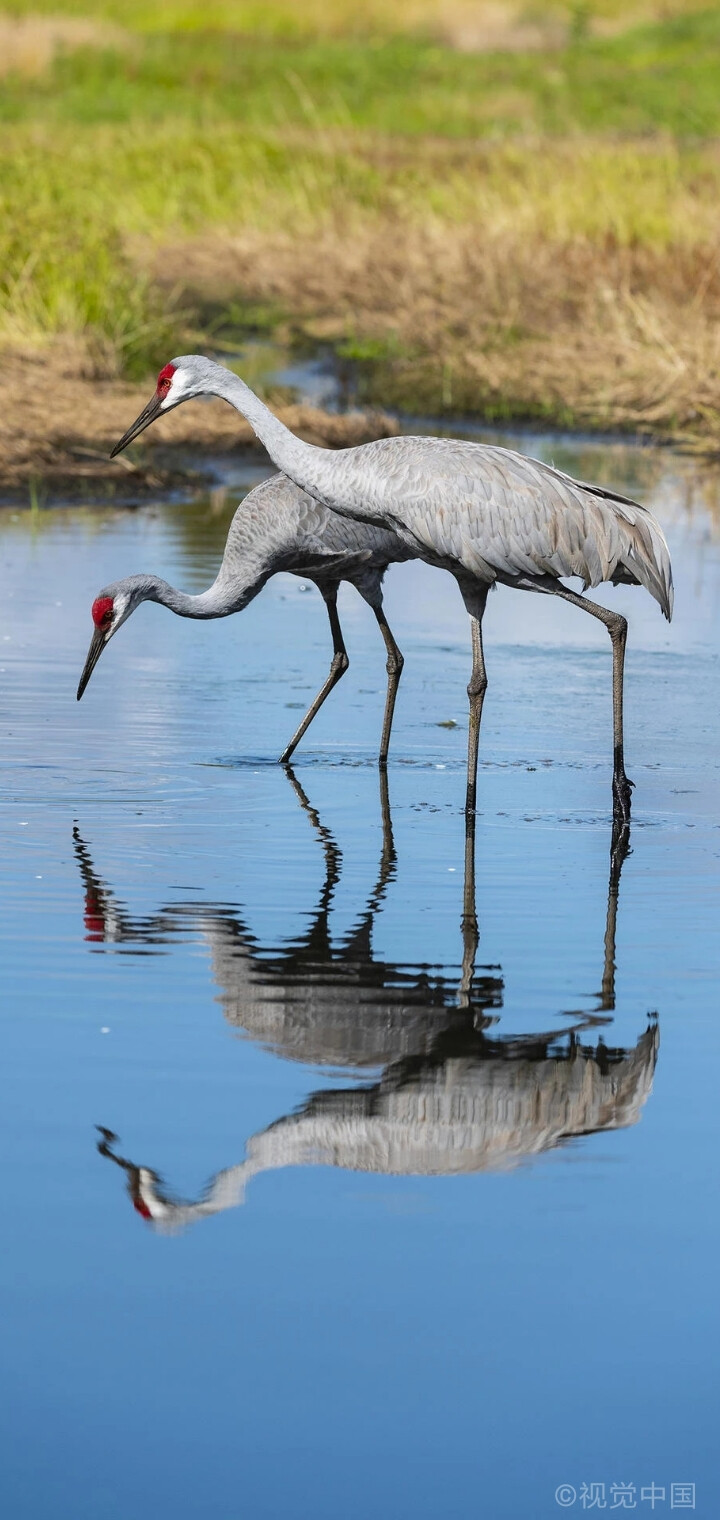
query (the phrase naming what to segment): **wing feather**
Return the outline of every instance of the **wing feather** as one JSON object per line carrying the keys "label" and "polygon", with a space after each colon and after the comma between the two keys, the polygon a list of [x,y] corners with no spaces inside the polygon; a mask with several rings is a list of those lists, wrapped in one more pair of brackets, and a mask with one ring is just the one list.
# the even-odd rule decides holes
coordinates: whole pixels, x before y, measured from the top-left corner
{"label": "wing feather", "polygon": [[660,525],[647,508],[611,490],[574,479],[548,465],[506,449],[459,440],[394,437],[349,452],[363,458],[362,479],[358,475],[357,496],[368,512],[412,535],[422,554],[452,567],[458,564],[480,578],[512,582],[579,577],[587,588],[609,581],[641,584],[655,597],[668,620],[672,616],[673,590],[669,551]]}

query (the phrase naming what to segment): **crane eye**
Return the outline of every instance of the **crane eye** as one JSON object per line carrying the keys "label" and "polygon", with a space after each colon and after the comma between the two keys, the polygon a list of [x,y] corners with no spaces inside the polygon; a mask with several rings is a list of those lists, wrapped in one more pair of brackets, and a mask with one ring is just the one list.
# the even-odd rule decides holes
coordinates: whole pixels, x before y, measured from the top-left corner
{"label": "crane eye", "polygon": [[174,365],[167,364],[160,372],[158,378],[156,394],[162,399],[168,394],[175,371]]}

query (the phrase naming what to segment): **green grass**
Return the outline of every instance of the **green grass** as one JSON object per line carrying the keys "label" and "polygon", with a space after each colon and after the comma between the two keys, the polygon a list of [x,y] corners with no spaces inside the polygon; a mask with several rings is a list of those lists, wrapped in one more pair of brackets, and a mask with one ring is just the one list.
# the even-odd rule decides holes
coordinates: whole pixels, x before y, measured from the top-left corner
{"label": "green grass", "polygon": [[[251,228],[306,238],[330,224],[346,231],[378,221],[477,227],[479,239],[508,229],[532,238],[658,248],[713,244],[720,232],[720,162],[712,139],[720,136],[720,8],[634,25],[610,40],[592,36],[592,25],[571,27],[572,6],[556,7],[567,20],[568,45],[536,52],[467,53],[438,42],[430,9],[411,13],[375,0],[326,6],[279,0],[263,5],[226,0],[201,6],[191,0],[8,2],[5,13],[103,17],[130,32],[122,45],[61,52],[45,72],[6,75],[0,95],[0,335],[10,342],[40,342],[60,334],[80,335],[127,373],[154,362],[183,323],[171,300],[142,274],[147,247]],[[345,351],[361,359],[391,357],[389,337],[355,329],[348,318]],[[522,341],[523,321],[504,327],[501,342]],[[621,15],[619,0],[607,0],[592,13]]]}
{"label": "green grass", "polygon": [[[4,0],[3,13],[17,17],[44,15],[109,20],[140,33],[218,31],[302,41],[317,36],[385,37],[403,35],[445,36],[453,20],[482,17],[483,0],[331,0],[210,0]],[[634,20],[656,16],[682,17],[708,8],[701,0],[621,0],[544,0],[544,4],[521,3],[514,8],[522,20],[552,19],[562,22],[571,36],[588,36],[597,24],[610,21],[626,29]]]}
{"label": "green grass", "polygon": [[[345,227],[349,239],[356,228],[379,222],[477,226],[478,241],[511,227],[528,237],[564,241],[579,238],[662,250],[713,238],[720,201],[720,157],[700,149],[680,149],[667,139],[655,145],[580,143],[573,149],[512,145],[415,160],[411,154],[388,160],[312,134],[285,141],[281,135],[239,132],[233,124],[201,127],[182,119],[169,119],[149,135],[141,124],[97,127],[90,131],[13,128],[0,135],[0,333],[21,344],[60,334],[82,335],[121,372],[139,374],[170,346],[178,348],[185,323],[181,311],[142,274],[134,251],[138,243],[165,246],[187,237],[252,228],[307,238],[328,225]],[[393,339],[355,331],[351,316],[346,325],[346,354],[359,359],[391,355]],[[257,326],[256,315],[248,308],[213,318],[217,327]],[[194,311],[191,322],[202,340],[203,314]],[[262,325],[272,325],[267,306]]]}
{"label": "green grass", "polygon": [[407,36],[382,41],[323,39],[294,44],[215,33],[158,33],[139,39],[128,50],[81,50],[59,57],[50,73],[36,80],[7,78],[0,102],[0,120],[74,123],[86,128],[99,123],[145,121],[150,127],[173,115],[199,123],[223,119],[249,128],[274,127],[353,128],[382,134],[462,138],[534,133],[558,135],[580,132],[669,133],[682,138],[711,136],[720,132],[720,9],[634,29],[611,41],[590,41],[545,53],[467,54]]}

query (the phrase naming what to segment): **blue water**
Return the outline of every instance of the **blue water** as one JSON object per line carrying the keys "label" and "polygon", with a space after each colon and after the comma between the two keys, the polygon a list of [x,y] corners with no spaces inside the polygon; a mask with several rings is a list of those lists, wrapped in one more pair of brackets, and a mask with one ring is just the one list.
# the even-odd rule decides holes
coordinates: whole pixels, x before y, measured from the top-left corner
{"label": "blue water", "polygon": [[384,653],[371,615],[349,588],[340,603],[352,664],[286,773],[274,762],[330,663],[321,598],[293,577],[277,577],[244,614],[215,625],[185,623],[145,605],[109,646],[79,707],[73,697],[91,633],[90,602],[107,580],[145,568],[191,590],[211,580],[229,518],[221,501],[121,512],[85,509],[0,515],[1,897],[4,1063],[3,1434],[0,1491],[8,1520],[251,1520],[481,1516],[517,1520],[558,1516],[561,1484],[583,1512],[583,1488],[632,1484],[638,1512],[670,1512],[673,1485],[695,1483],[695,1513],[718,1514],[716,1438],[720,950],[717,921],[720,874],[720,534],[709,482],[672,458],[562,445],[562,464],[653,499],[669,532],[677,579],[677,617],[669,629],[644,592],[608,592],[608,603],[628,611],[627,767],[636,784],[630,854],[610,869],[610,644],[603,629],[564,604],[500,590],[490,601],[476,853],[477,946],[463,911],[466,619],[450,579],[415,565],[389,573],[386,611],[406,658],[385,798],[374,763],[384,696]]}

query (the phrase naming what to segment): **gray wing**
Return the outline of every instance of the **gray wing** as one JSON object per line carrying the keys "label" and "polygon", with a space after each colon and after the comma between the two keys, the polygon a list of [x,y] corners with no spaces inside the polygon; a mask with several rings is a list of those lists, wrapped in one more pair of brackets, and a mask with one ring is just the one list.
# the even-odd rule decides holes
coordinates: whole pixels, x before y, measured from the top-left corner
{"label": "gray wing", "polygon": [[606,581],[642,584],[654,596],[669,619],[672,612],[672,577],[669,553],[662,530],[650,511],[627,498],[580,481],[534,459],[500,448],[462,441],[428,438],[391,438],[348,452],[353,497],[363,498],[382,521],[411,536],[423,556],[463,567],[479,579],[525,585],[577,575],[588,588]]}
{"label": "gray wing", "polygon": [[388,564],[412,557],[413,549],[389,529],[343,516],[318,502],[283,475],[278,474],[253,489],[238,507],[229,532],[225,555],[227,572],[246,571],[251,560],[265,575],[281,569],[307,573],[324,570],[340,578],[360,568],[385,569]]}

